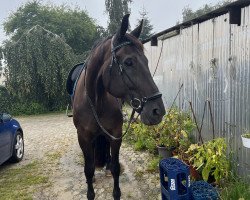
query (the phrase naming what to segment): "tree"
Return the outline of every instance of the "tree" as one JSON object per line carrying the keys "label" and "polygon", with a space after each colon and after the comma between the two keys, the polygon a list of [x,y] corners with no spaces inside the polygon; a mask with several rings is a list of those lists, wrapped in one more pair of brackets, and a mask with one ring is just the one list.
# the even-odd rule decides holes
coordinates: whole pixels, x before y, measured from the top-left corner
{"label": "tree", "polygon": [[0,48],[0,79],[2,77],[3,71],[2,61],[3,57],[3,51],[1,46]]}
{"label": "tree", "polygon": [[48,110],[56,110],[61,108],[66,105],[67,95],[65,86],[67,75],[75,62],[75,56],[71,47],[67,44],[65,42],[63,38],[49,31],[38,25],[37,25],[26,31],[18,41],[7,41],[4,45],[3,51],[6,64],[5,71],[6,83],[6,87],[11,96],[19,102],[19,103],[30,106],[35,103],[42,106]]}
{"label": "tree", "polygon": [[88,16],[86,12],[78,8],[72,9],[65,6],[56,6],[42,5],[39,0],[35,0],[27,3],[20,7],[17,11],[10,15],[8,19],[4,23],[4,29],[7,35],[11,35],[11,40],[18,41],[23,34],[34,26],[39,25],[44,28],[65,38],[65,40],[73,49],[76,54],[81,54],[85,51],[90,49],[94,41],[100,37],[100,33],[98,30],[94,20]]}
{"label": "tree", "polygon": [[218,8],[226,5],[232,2],[232,0],[225,0],[222,2],[218,3],[214,5],[206,4],[202,7],[199,9],[195,11],[194,11],[188,6],[184,7],[182,11],[182,22],[188,21],[203,15],[214,10]]}
{"label": "tree", "polygon": [[140,13],[141,19],[138,19],[138,26],[143,18],[143,27],[140,37],[141,40],[144,40],[152,36],[153,35],[152,30],[153,30],[153,26],[151,24],[149,18],[148,20],[147,14],[148,14],[144,8],[143,9],[142,13],[141,11]]}
{"label": "tree", "polygon": [[131,0],[105,0],[106,12],[107,12],[109,16],[108,31],[109,34],[114,34],[117,30],[120,25],[122,19],[124,15],[129,13],[129,9],[128,5],[133,1]]}

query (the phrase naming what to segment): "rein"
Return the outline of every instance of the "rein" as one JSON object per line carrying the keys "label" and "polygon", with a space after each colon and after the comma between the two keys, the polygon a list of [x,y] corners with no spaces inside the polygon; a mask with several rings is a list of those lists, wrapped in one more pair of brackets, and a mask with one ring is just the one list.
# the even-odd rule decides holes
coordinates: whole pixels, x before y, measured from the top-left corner
{"label": "rein", "polygon": [[125,134],[124,132],[121,137],[118,137],[118,138],[112,135],[105,129],[101,123],[97,114],[94,106],[93,103],[88,94],[87,95],[88,101],[90,105],[92,111],[96,121],[101,129],[102,129],[103,132],[113,140],[119,140],[123,138],[127,133],[129,129],[134,117],[135,112],[134,108],[131,114],[128,126],[126,132],[125,130]]}
{"label": "rein", "polygon": [[[92,111],[95,119],[97,123],[103,132],[113,140],[119,140],[121,139],[127,134],[134,117],[135,112],[138,112],[139,114],[137,117],[140,115],[143,108],[146,103],[152,100],[163,97],[162,96],[162,95],[159,91],[147,97],[145,96],[140,99],[134,97],[129,92],[130,100],[130,105],[133,109],[131,114],[130,117],[127,129],[126,129],[125,133],[123,133],[121,137],[116,137],[112,135],[105,129],[101,123],[96,111],[93,103],[87,92],[86,93],[88,102],[89,102]],[[114,42],[114,35],[111,40],[111,52],[112,56],[111,58],[111,62],[109,66],[109,72],[111,77],[111,75],[112,70],[114,62],[118,66],[119,74],[121,77],[123,81],[125,86],[129,89],[129,88],[124,79],[124,74],[130,82],[134,85],[136,85],[134,83],[128,75],[123,64],[119,62],[116,56],[116,51],[121,48],[128,45],[132,44],[130,41],[126,42],[114,47],[113,40]],[[111,80],[110,79],[108,86],[108,88],[110,88],[110,84]]]}

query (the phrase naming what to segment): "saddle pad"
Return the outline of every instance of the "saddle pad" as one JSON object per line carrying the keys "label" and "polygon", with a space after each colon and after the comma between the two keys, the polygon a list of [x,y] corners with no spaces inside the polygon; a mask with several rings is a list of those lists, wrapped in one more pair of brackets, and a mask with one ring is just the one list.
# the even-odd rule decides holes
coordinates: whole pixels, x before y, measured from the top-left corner
{"label": "saddle pad", "polygon": [[81,73],[85,67],[85,63],[78,63],[80,64],[75,65],[70,71],[68,75],[68,76],[66,84],[66,89],[70,96],[73,96],[74,94],[75,86],[78,79]]}

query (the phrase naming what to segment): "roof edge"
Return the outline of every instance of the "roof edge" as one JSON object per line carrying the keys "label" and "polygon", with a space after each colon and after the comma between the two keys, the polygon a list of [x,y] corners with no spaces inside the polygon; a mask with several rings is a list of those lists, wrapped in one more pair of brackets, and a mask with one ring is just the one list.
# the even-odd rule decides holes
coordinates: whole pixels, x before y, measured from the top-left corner
{"label": "roof edge", "polygon": [[169,32],[173,31],[178,30],[184,27],[185,28],[189,27],[196,24],[201,23],[208,20],[222,15],[227,13],[232,9],[235,7],[240,8],[246,7],[246,6],[250,5],[250,0],[240,0],[233,2],[217,9],[205,14],[201,16],[182,23],[157,33],[151,36],[151,37],[144,40],[141,42],[144,44],[150,41],[151,41],[152,38],[157,38]]}

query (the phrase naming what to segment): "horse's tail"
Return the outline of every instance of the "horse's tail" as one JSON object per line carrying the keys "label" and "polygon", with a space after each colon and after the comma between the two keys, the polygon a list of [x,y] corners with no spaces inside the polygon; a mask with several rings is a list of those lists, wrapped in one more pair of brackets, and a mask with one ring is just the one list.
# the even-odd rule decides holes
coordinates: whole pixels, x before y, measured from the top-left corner
{"label": "horse's tail", "polygon": [[108,145],[108,142],[105,137],[101,135],[96,138],[95,145],[95,166],[98,167],[104,167],[107,162]]}

